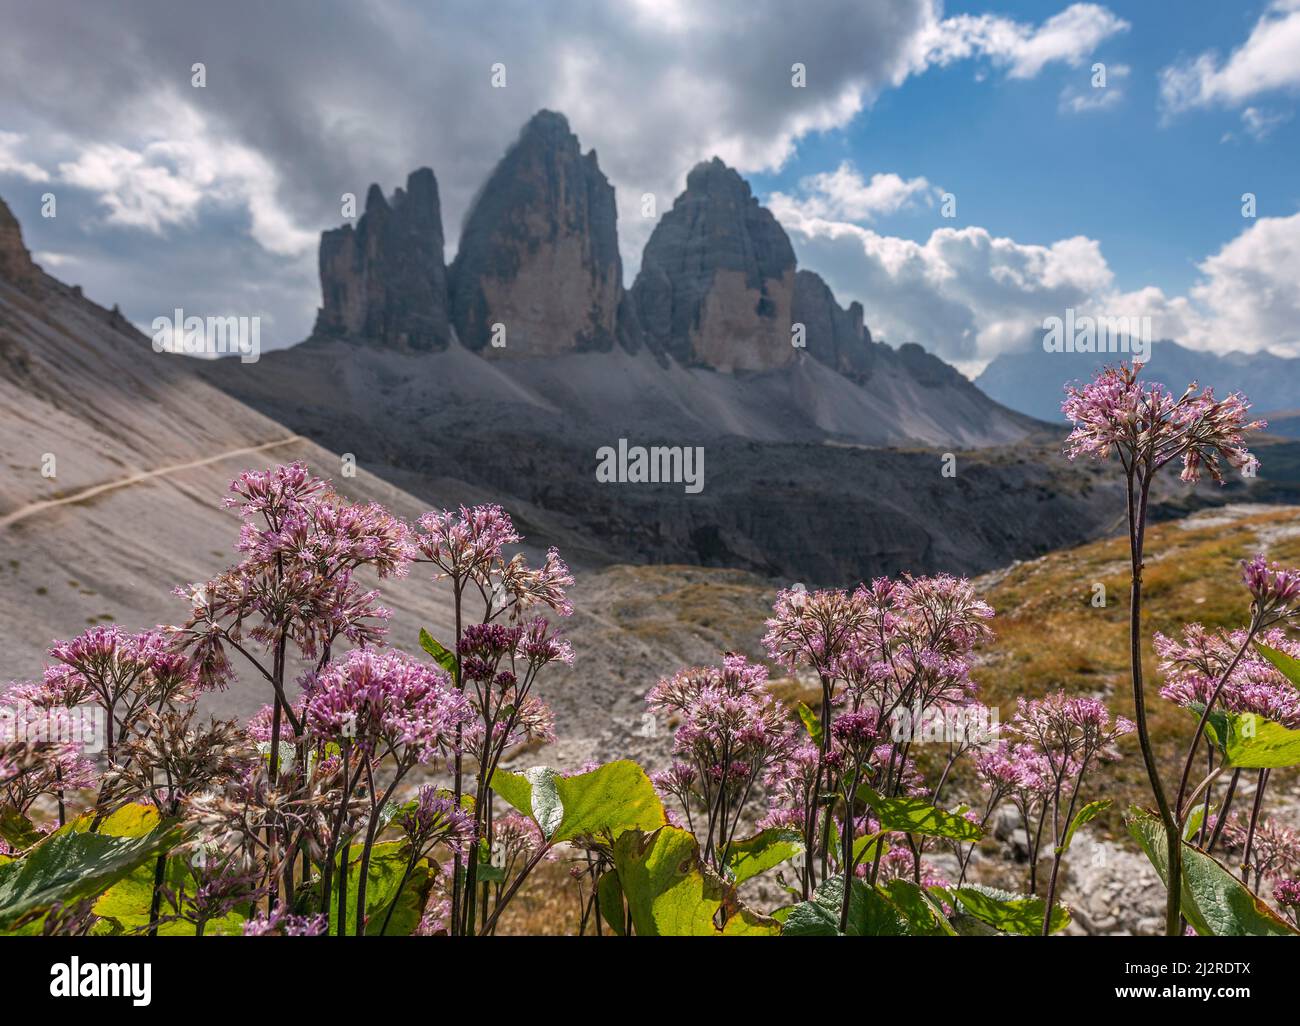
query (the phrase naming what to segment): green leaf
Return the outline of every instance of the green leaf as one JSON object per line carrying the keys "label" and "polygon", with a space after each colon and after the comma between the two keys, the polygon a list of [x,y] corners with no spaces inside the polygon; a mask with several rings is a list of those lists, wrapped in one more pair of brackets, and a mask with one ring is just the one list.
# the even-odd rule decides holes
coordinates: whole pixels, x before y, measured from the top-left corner
{"label": "green leaf", "polygon": [[871,807],[879,821],[881,832],[900,832],[947,838],[967,842],[978,841],[982,835],[980,827],[960,815],[937,809],[923,799],[906,797],[884,798],[865,784],[858,788],[857,796]]}
{"label": "green leaf", "polygon": [[1198,833],[1205,818],[1205,814],[1206,810],[1204,804],[1198,804],[1191,812],[1188,817],[1183,829],[1183,839],[1190,842]]}
{"label": "green leaf", "polygon": [[612,852],[619,883],[625,897],[637,936],[774,936],[782,930],[779,922],[753,912],[740,903],[734,887],[700,862],[698,844],[690,832],[666,824],[648,834],[639,829],[626,829],[614,840]]}
{"label": "green leaf", "polygon": [[493,773],[490,783],[491,789],[510,805],[527,816],[532,816],[531,798],[532,794],[532,784],[525,775],[498,769]]}
{"label": "green leaf", "polygon": [[621,936],[625,935],[626,929],[623,895],[617,871],[611,870],[603,873],[597,884],[597,896],[601,917],[615,935]]}
{"label": "green leaf", "polygon": [[1300,661],[1287,654],[1256,641],[1256,648],[1294,685],[1300,689]]}
{"label": "green leaf", "polygon": [[457,676],[458,662],[456,655],[441,644],[425,629],[421,628],[419,634],[419,641],[421,646],[434,660],[441,667],[454,678]]}
{"label": "green leaf", "polygon": [[512,806],[533,818],[551,844],[588,836],[613,838],[626,829],[654,830],[666,823],[663,807],[653,786],[641,767],[632,761],[621,760],[604,765],[588,773],[565,778],[547,767],[535,767],[522,775],[496,770],[491,781],[491,788]]}
{"label": "green leaf", "polygon": [[[111,887],[95,901],[93,910],[96,915],[112,922],[115,933],[144,933],[149,928],[157,857],[147,860]],[[174,893],[192,896],[197,888],[185,856],[167,858],[164,884]],[[204,927],[204,936],[240,935],[244,923],[253,910],[247,907],[244,914],[234,910],[219,918],[208,921]],[[195,936],[198,930],[193,924],[177,920],[160,922],[157,933],[161,936]],[[160,906],[160,919],[175,913],[164,897]]]}
{"label": "green leaf", "polygon": [[[887,894],[854,878],[850,892],[850,906],[844,936],[903,936],[909,933],[908,919]],[[782,936],[838,936],[843,894],[843,879],[837,876],[826,880],[819,886],[813,899],[796,905],[786,918]]]}
{"label": "green leaf", "polygon": [[1300,732],[1250,713],[1242,714],[1233,713],[1226,716],[1228,727],[1223,749],[1227,763],[1233,767],[1255,769],[1288,767],[1300,764]]}
{"label": "green leaf", "polygon": [[820,746],[823,733],[821,720],[817,713],[801,700],[797,707],[797,712],[800,719],[814,744]]}
{"label": "green leaf", "polygon": [[909,935],[922,936],[956,936],[957,932],[948,921],[942,910],[922,887],[910,880],[897,878],[882,885],[883,891],[907,920]]}
{"label": "green leaf", "polygon": [[[427,858],[420,858],[403,886],[402,881],[409,864],[410,851],[404,840],[376,843],[372,849],[367,880],[364,935],[409,936],[418,926],[433,883],[432,871]],[[342,935],[351,936],[355,930],[361,851],[360,845],[349,849],[346,914]],[[330,914],[330,935],[340,936],[340,926],[337,915],[338,877],[336,864]],[[397,902],[386,930],[383,923],[396,897]]]}
{"label": "green leaf", "polygon": [[45,835],[35,828],[29,819],[12,806],[5,806],[0,812],[0,836],[13,850],[20,851],[34,845]]}
{"label": "green leaf", "polygon": [[[1182,840],[1181,912],[1199,935],[1230,936],[1245,935],[1286,936],[1300,934],[1215,859]],[[1130,808],[1126,821],[1129,831],[1152,863],[1163,882],[1168,885],[1168,845],[1163,824],[1154,814],[1135,806]]]}
{"label": "green leaf", "polygon": [[1086,804],[1076,814],[1068,827],[1063,840],[1056,850],[1056,854],[1064,855],[1068,851],[1075,833],[1078,829],[1090,822],[1110,807],[1114,803],[1109,799],[1103,799]]}
{"label": "green leaf", "polygon": [[492,861],[492,853],[486,838],[481,838],[477,846],[478,862],[475,877],[477,884],[504,882],[506,876],[504,868],[495,866]]}
{"label": "green leaf", "polygon": [[[1231,713],[1215,708],[1207,719],[1205,731],[1207,737],[1218,749],[1226,764],[1238,768],[1279,768],[1300,764],[1300,730],[1294,730],[1251,713]],[[1204,704],[1192,703],[1187,707],[1199,719],[1203,713]]]}
{"label": "green leaf", "polygon": [[150,833],[158,827],[162,819],[156,807],[150,803],[139,802],[126,804],[100,820],[96,828],[95,823],[96,813],[85,813],[68,825],[67,830],[74,832],[92,832],[107,836],[120,837],[141,837]]}
{"label": "green leaf", "polygon": [[40,916],[56,904],[69,904],[99,895],[161,850],[167,849],[179,839],[179,831],[172,827],[160,827],[140,837],[116,837],[103,834],[78,832],[66,827],[46,838],[20,860],[0,865],[0,929],[10,929],[26,920]]}
{"label": "green leaf", "polygon": [[[1002,932],[1027,936],[1041,935],[1045,908],[1044,898],[1019,895],[980,885],[973,884],[956,889],[955,894],[961,911]],[[1070,924],[1070,912],[1062,905],[1058,904],[1053,907],[1050,928],[1051,932],[1057,932]]]}
{"label": "green leaf", "polygon": [[762,831],[753,837],[732,844],[727,854],[726,866],[734,883],[739,884],[794,857],[805,849],[802,839],[795,831],[774,828]]}
{"label": "green leaf", "polygon": [[877,850],[882,857],[888,851],[889,846],[882,832],[870,834],[864,834],[854,839],[852,853],[855,866],[876,860]]}
{"label": "green leaf", "polygon": [[782,936],[788,937],[801,936],[840,936],[838,909],[813,899],[801,902],[789,909],[783,920]]}

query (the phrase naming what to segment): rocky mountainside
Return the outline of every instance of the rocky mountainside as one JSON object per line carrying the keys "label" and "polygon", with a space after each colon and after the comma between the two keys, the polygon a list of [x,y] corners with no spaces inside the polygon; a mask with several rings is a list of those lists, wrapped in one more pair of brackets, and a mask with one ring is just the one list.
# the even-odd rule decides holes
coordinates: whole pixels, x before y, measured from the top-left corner
{"label": "rocky mountainside", "polygon": [[630,293],[631,330],[653,349],[667,354],[680,364],[710,367],[722,371],[769,369],[789,365],[797,354],[791,340],[796,259],[789,239],[772,214],[758,204],[745,180],[716,158],[695,167],[687,177],[686,188],[658,223],[645,248],[641,269]]}
{"label": "rocky mountainside", "polygon": [[[460,394],[468,401],[490,398],[477,390],[481,380],[511,379],[510,392],[531,391],[539,356],[561,367],[557,379],[584,381],[588,391],[567,396],[593,420],[618,395],[615,413],[623,423],[652,434],[675,426],[711,436],[826,438],[860,444],[920,443],[977,446],[1012,442],[1033,432],[1034,424],[991,402],[955,370],[913,344],[898,350],[872,341],[860,303],[843,309],[819,275],[797,267],[789,237],[740,176],[716,158],[691,170],[685,189],[655,227],[632,288],[624,293],[613,188],[560,114],[543,110],[533,117],[486,181],[467,216],[452,266],[443,271],[443,237],[433,172],[421,168],[390,201],[373,185],[358,224],[323,232],[320,257],[322,304],[310,345],[317,348],[339,341],[419,355],[425,362],[405,375],[415,381],[432,377],[429,351],[458,346],[500,365],[495,372],[454,360]],[[652,356],[654,364],[632,374],[638,386],[630,396],[617,379],[626,371],[618,355]],[[571,357],[594,352],[611,355],[605,366],[565,367]],[[627,401],[642,410],[651,396],[656,406],[648,421],[623,417]],[[242,389],[239,375],[216,379]],[[294,402],[292,381],[285,381],[287,405]],[[348,362],[367,363],[369,355],[349,355]]]}
{"label": "rocky mountainside", "polygon": [[[517,141],[492,173],[467,216],[450,279],[451,306],[458,337],[467,348],[489,355],[549,355],[594,349],[607,351],[614,343],[622,293],[622,266],[618,249],[614,190],[600,169],[594,150],[584,155],[564,116],[544,110],[528,122]],[[501,325],[505,332],[493,340],[494,325]]]}
{"label": "rocky mountainside", "polygon": [[0,200],[0,279],[10,283],[12,287],[28,291],[34,286],[39,272],[33,263],[30,254],[23,241],[20,226],[7,206]]}
{"label": "rocky mountainside", "polygon": [[[895,349],[872,339],[862,305],[841,306],[820,276],[798,266],[788,236],[740,175],[716,159],[698,165],[652,234],[632,288],[622,291],[613,189],[562,116],[545,110],[533,118],[487,180],[466,219],[442,305],[431,291],[443,237],[427,201],[408,217],[416,187],[389,203],[374,189],[362,224],[323,235],[321,325],[305,344],[263,355],[261,362],[211,361],[199,369],[203,377],[267,415],[431,502],[499,500],[521,518],[531,536],[560,545],[573,560],[593,566],[635,561],[730,566],[791,579],[830,584],[904,570],[977,572],[1094,536],[1109,525],[1114,480],[1062,461],[1059,432],[994,402],[951,367],[914,344]],[[682,480],[599,479],[599,453],[622,446],[665,446],[700,454],[701,487],[686,489]],[[374,282],[370,317],[339,318],[334,252],[346,242]],[[436,322],[446,309],[452,326],[447,344],[413,347],[388,327],[423,309]],[[434,243],[415,248],[415,224],[425,224]],[[421,171],[421,196],[436,195],[431,172]],[[386,278],[393,262],[426,270]],[[958,454],[954,475],[943,473],[944,453]]]}
{"label": "rocky mountainside", "polygon": [[324,336],[362,337],[389,348],[418,352],[446,348],[450,338],[444,246],[437,184],[431,169],[423,168],[409,174],[405,191],[399,188],[389,201],[376,184],[367,193],[365,210],[354,229],[351,224],[322,233],[319,260],[322,300],[314,333]]}
{"label": "rocky mountainside", "polygon": [[[1268,353],[1231,352],[1223,355],[1193,350],[1167,339],[1152,342],[1151,357],[1143,373],[1179,393],[1192,380],[1211,387],[1220,395],[1239,390],[1247,396],[1256,415],[1295,409],[1300,392],[1300,360],[1281,358]],[[1102,366],[1127,359],[1127,354],[1097,354],[1042,351],[1041,347],[1027,352],[998,355],[976,380],[975,384],[992,398],[1010,408],[1045,421],[1063,421],[1060,409],[1063,382],[1089,378]]]}

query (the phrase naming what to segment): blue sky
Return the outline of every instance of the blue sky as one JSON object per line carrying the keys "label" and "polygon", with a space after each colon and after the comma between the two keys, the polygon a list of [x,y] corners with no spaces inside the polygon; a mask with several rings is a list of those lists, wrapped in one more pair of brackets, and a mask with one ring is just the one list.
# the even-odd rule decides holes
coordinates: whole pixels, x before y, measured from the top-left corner
{"label": "blue sky", "polygon": [[[1242,231],[1241,194],[1256,192],[1261,215],[1291,215],[1300,209],[1300,124],[1294,116],[1294,97],[1281,92],[1262,99],[1262,106],[1286,118],[1259,141],[1244,130],[1238,109],[1210,109],[1167,119],[1160,110],[1158,72],[1181,59],[1244,42],[1266,4],[1196,0],[1171,5],[1146,1],[1106,5],[1132,26],[1096,48],[1094,60],[1131,69],[1114,87],[1124,95],[1112,108],[1075,113],[1061,109],[1061,92],[1071,87],[1086,95],[1091,91],[1091,64],[1049,67],[1031,81],[1008,79],[978,60],[932,69],[887,92],[844,129],[810,136],[781,171],[750,176],[758,192],[793,189],[799,179],[850,159],[865,173],[894,172],[905,178],[923,176],[959,196],[957,224],[978,224],[1021,241],[1043,243],[1080,233],[1099,239],[1112,270],[1126,287],[1155,284],[1168,292],[1185,292],[1197,278],[1196,263]],[[934,212],[924,208],[877,219],[878,230],[920,240],[935,226]],[[998,12],[1029,23],[1042,18],[1044,3],[947,4],[945,14]]]}
{"label": "blue sky", "polygon": [[[998,353],[1029,346],[1042,320],[1065,311],[1153,317],[1154,333],[1199,348],[1300,354],[1300,187],[1295,178],[1300,123],[1300,0],[1174,0],[1098,3],[907,0],[753,0],[595,0],[420,3],[415,0],[230,0],[219,7],[144,0],[113,7],[91,0],[45,5],[0,1],[0,189],[45,268],[145,326],[162,313],[260,316],[264,346],[292,345],[308,334],[319,298],[314,254],[319,231],[342,223],[340,196],[378,182],[389,192],[416,166],[431,165],[439,181],[449,259],[474,194],[527,118],[542,106],[561,111],[618,190],[620,241],[629,285],[654,222],[638,212],[646,191],[666,210],[693,164],[718,154],[747,177],[790,234],[801,263],[823,274],[841,301],[860,300],[876,337],[920,343],[973,375]],[[58,218],[40,217],[42,196],[58,196]],[[1242,217],[1241,193],[1257,194],[1257,217]],[[807,66],[806,88],[791,87],[794,61]],[[1107,67],[1106,89],[1091,87],[1095,62]],[[493,88],[489,69],[506,66],[508,87]],[[944,192],[956,196],[956,217],[941,217]],[[207,69],[202,89],[191,81],[194,61]]]}

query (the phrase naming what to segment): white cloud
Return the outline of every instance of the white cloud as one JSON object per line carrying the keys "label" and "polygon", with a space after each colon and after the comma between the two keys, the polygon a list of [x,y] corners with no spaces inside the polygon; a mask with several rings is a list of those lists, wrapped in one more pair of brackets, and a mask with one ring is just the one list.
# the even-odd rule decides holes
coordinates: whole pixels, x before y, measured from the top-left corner
{"label": "white cloud", "polygon": [[0,177],[12,176],[36,183],[43,183],[49,180],[49,173],[35,163],[24,160],[18,156],[17,149],[23,143],[24,137],[16,133],[0,131]]}
{"label": "white cloud", "polygon": [[1217,105],[1237,107],[1263,93],[1300,87],[1300,0],[1274,0],[1259,18],[1246,41],[1221,62],[1217,53],[1208,52],[1163,69],[1160,76],[1162,107],[1171,114],[1197,107]]}
{"label": "white cloud", "polygon": [[40,251],[31,253],[34,262],[47,269],[63,267],[80,262],[78,258],[69,254],[50,251]]}
{"label": "white cloud", "polygon": [[1060,97],[1060,108],[1063,112],[1074,113],[1085,113],[1110,109],[1116,106],[1122,101],[1124,94],[1123,84],[1129,77],[1131,70],[1128,65],[1116,64],[1104,68],[1105,79],[1100,85],[1095,74],[1090,76],[1089,85],[1084,88],[1071,84],[1064,88]]}
{"label": "white cloud", "polygon": [[1261,218],[1197,267],[1202,276],[1186,296],[1168,296],[1155,286],[1120,292],[1098,241],[1081,235],[1040,246],[993,235],[982,227],[938,228],[923,242],[887,236],[855,224],[808,216],[796,203],[772,208],[792,235],[802,265],[814,267],[830,282],[841,302],[860,300],[873,333],[895,345],[915,340],[973,375],[997,354],[1022,348],[1035,337],[1046,316],[1063,316],[1066,308],[1095,316],[1151,317],[1154,338],[1172,337],[1190,346],[1219,352],[1268,350],[1285,355],[1300,355],[1300,247],[1300,213],[1284,218]]}
{"label": "white cloud", "polygon": [[1257,141],[1261,141],[1271,134],[1274,129],[1292,118],[1289,112],[1272,111],[1251,106],[1243,109],[1241,115],[1243,126],[1248,135]]}
{"label": "white cloud", "polygon": [[944,66],[956,60],[982,56],[989,58],[996,66],[1006,67],[1008,76],[1017,79],[1034,78],[1049,63],[1060,62],[1077,67],[1104,41],[1129,29],[1131,25],[1103,6],[1091,3],[1075,3],[1036,27],[998,15],[960,15],[932,24],[922,37],[917,61],[923,66],[934,64]]}
{"label": "white cloud", "polygon": [[1300,356],[1300,292],[1295,283],[1300,280],[1300,212],[1287,217],[1259,218],[1233,240],[1198,265],[1204,279],[1191,289],[1191,298],[1204,309],[1205,319],[1191,340],[1207,348],[1271,349]]}
{"label": "white cloud", "polygon": [[194,224],[203,203],[244,209],[249,217],[249,234],[265,251],[284,256],[303,255],[315,245],[317,234],[298,228],[277,201],[278,176],[268,161],[255,150],[223,138],[204,117],[175,95],[157,113],[166,115],[166,137],[127,146],[114,143],[92,143],[81,148],[75,158],[58,164],[58,178],[63,183],[95,193],[101,205],[107,210],[106,223],[145,230],[162,236],[168,228]]}
{"label": "white cloud", "polygon": [[777,192],[771,195],[768,205],[780,219],[785,211],[792,216],[861,222],[870,221],[881,214],[892,214],[921,200],[931,204],[940,190],[923,177],[904,179],[895,173],[875,173],[867,182],[851,163],[845,160],[836,170],[805,177],[798,183],[804,194],[801,198]]}

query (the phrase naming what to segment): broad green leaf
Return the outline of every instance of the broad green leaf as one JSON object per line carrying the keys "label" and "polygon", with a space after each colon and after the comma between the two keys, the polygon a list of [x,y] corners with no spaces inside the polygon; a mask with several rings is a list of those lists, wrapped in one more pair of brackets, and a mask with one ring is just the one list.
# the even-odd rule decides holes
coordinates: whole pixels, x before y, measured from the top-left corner
{"label": "broad green leaf", "polygon": [[[909,933],[909,924],[904,914],[885,893],[854,878],[850,892],[850,906],[844,936],[903,936]],[[843,891],[843,879],[837,876],[826,880],[819,886],[813,899],[796,905],[785,919],[782,936],[839,936]]]}
{"label": "broad green leaf", "polygon": [[957,936],[956,931],[948,921],[941,909],[921,886],[909,880],[897,878],[882,885],[882,889],[908,922],[908,934],[920,936]]}
{"label": "broad green leaf", "polygon": [[[420,858],[403,886],[402,881],[409,864],[409,849],[403,841],[380,842],[373,846],[367,877],[364,935],[410,936],[419,924],[433,881],[428,859]],[[343,935],[350,936],[354,933],[360,868],[361,849],[358,844],[349,850],[346,913]],[[337,936],[341,932],[337,915],[338,875],[336,866],[330,913],[330,934]],[[386,929],[383,922],[396,898],[397,902]]]}
{"label": "broad green leaf", "polygon": [[1110,807],[1114,803],[1109,799],[1103,799],[1086,804],[1075,815],[1068,827],[1063,840],[1056,850],[1056,854],[1065,854],[1071,845],[1074,834],[1080,828],[1090,822]]}
{"label": "broad green leaf", "polygon": [[[156,858],[149,859],[111,887],[95,901],[93,910],[96,915],[113,923],[117,933],[145,933],[150,923]],[[193,895],[197,886],[184,855],[168,858],[165,873],[165,885],[175,894]],[[252,909],[245,907],[244,912],[231,911],[224,916],[205,923],[204,936],[239,935]],[[161,936],[194,936],[197,931],[193,924],[177,920],[160,922],[157,933]],[[160,906],[160,919],[176,913],[164,897]]]}
{"label": "broad green leaf", "polygon": [[797,712],[800,719],[814,744],[820,745],[823,734],[822,724],[819,715],[805,703],[801,701],[797,707]]}
{"label": "broad green leaf", "polygon": [[[1045,908],[1044,898],[1019,895],[980,885],[973,884],[959,888],[954,892],[961,911],[1002,932],[1028,936],[1041,935]],[[1057,932],[1068,925],[1071,917],[1067,908],[1057,903],[1053,908],[1050,927],[1051,932]]]}
{"label": "broad green leaf", "polygon": [[732,844],[727,854],[726,866],[734,883],[739,884],[792,858],[804,850],[804,844],[797,832],[772,827],[752,837]]}
{"label": "broad green leaf", "polygon": [[1183,839],[1190,842],[1198,833],[1205,818],[1205,806],[1199,803],[1191,812],[1188,816],[1183,828]]}
{"label": "broad green leaf", "polygon": [[587,773],[566,778],[545,767],[537,767],[522,775],[499,770],[494,773],[491,783],[492,789],[517,810],[533,817],[551,844],[587,836],[613,838],[626,829],[654,830],[666,822],[663,806],[648,777],[636,763],[623,760],[607,764]]}
{"label": "broad green leaf", "polygon": [[1300,689],[1300,661],[1293,657],[1283,652],[1256,641],[1256,648],[1294,685]]}
{"label": "broad green leaf", "polygon": [[1279,723],[1248,713],[1227,715],[1229,729],[1224,746],[1227,763],[1233,767],[1255,769],[1288,767],[1300,764],[1300,731],[1288,728]]}
{"label": "broad green leaf", "polygon": [[35,828],[29,819],[12,806],[5,806],[0,812],[0,836],[12,849],[20,851],[34,845],[45,835]]}
{"label": "broad green leaf", "polygon": [[639,829],[625,829],[613,842],[613,857],[621,888],[627,901],[635,932],[638,936],[771,936],[781,932],[779,922],[753,912],[740,903],[734,887],[700,862],[698,843],[689,832],[666,824],[648,834]]}
{"label": "broad green leaf", "polygon": [[617,872],[611,869],[603,874],[597,884],[597,901],[599,905],[601,917],[613,933],[619,936],[625,935],[626,928],[623,896]]}
{"label": "broad green leaf", "polygon": [[88,832],[92,830],[96,833],[112,837],[141,837],[149,834],[158,827],[161,817],[156,807],[149,803],[130,803],[119,808],[104,818],[95,826],[95,813],[85,813],[68,825],[67,829],[72,832]]}
{"label": "broad green leaf", "polygon": [[531,798],[532,794],[532,784],[526,776],[497,768],[490,782],[491,789],[510,805],[527,816],[532,816]]}
{"label": "broad green leaf", "polygon": [[436,663],[454,678],[457,672],[458,662],[456,655],[439,642],[425,629],[421,628],[419,634],[419,641],[422,648],[433,658]]}
{"label": "broad green leaf", "polygon": [[820,903],[816,899],[802,902],[790,908],[782,922],[782,936],[839,936],[839,908]]}
{"label": "broad green leaf", "polygon": [[141,837],[119,837],[79,832],[65,828],[47,837],[20,860],[0,865],[0,929],[10,929],[22,921],[42,914],[55,904],[66,904],[98,896],[161,850],[169,848],[179,838],[179,831],[170,827],[161,827]]}
{"label": "broad green leaf", "polygon": [[[1286,936],[1298,933],[1218,861],[1187,842],[1182,842],[1181,911],[1188,922],[1199,935],[1230,936],[1247,935]],[[1168,883],[1168,845],[1163,825],[1155,814],[1135,806],[1130,808],[1126,821],[1129,831],[1152,863],[1163,882]]]}
{"label": "broad green leaf", "polygon": [[888,832],[900,832],[948,838],[966,842],[978,841],[982,835],[980,827],[958,814],[939,810],[923,799],[906,797],[884,798],[868,786],[864,785],[858,789],[857,796],[872,808],[880,824],[880,830]]}
{"label": "broad green leaf", "polygon": [[874,861],[878,852],[882,856],[888,851],[889,845],[882,832],[870,834],[864,834],[854,839],[852,851],[855,866]]}
{"label": "broad green leaf", "polygon": [[[1256,769],[1285,767],[1300,764],[1300,730],[1294,730],[1251,713],[1231,713],[1215,708],[1207,719],[1205,731],[1207,737],[1218,749],[1226,764],[1236,768]],[[1192,703],[1187,707],[1199,719],[1204,709],[1204,704]]]}

